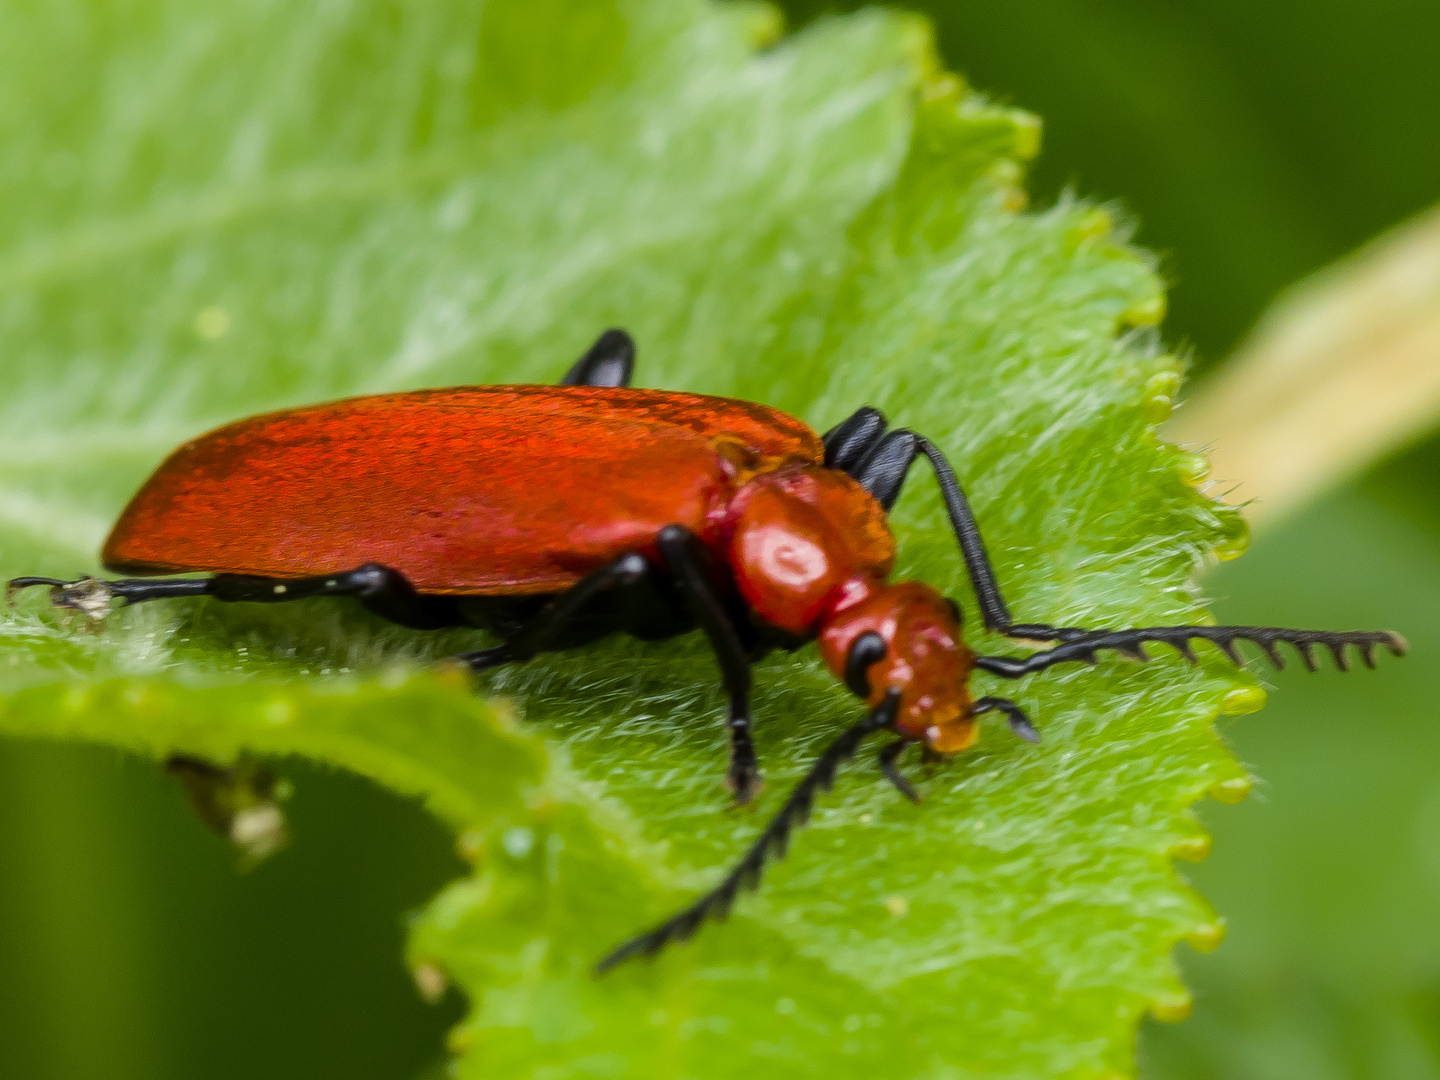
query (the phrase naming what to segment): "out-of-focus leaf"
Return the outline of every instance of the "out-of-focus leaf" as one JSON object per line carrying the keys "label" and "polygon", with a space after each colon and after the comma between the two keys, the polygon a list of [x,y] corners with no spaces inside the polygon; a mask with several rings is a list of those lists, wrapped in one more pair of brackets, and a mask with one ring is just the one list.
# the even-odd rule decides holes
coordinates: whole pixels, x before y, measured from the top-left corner
{"label": "out-of-focus leaf", "polygon": [[1289,291],[1267,313],[1253,336],[1223,370],[1206,381],[1167,433],[1178,442],[1209,446],[1216,478],[1234,501],[1253,501],[1251,519],[1269,522],[1296,510],[1337,483],[1352,478],[1393,450],[1430,432],[1440,414],[1440,217],[1438,208],[1397,229]]}

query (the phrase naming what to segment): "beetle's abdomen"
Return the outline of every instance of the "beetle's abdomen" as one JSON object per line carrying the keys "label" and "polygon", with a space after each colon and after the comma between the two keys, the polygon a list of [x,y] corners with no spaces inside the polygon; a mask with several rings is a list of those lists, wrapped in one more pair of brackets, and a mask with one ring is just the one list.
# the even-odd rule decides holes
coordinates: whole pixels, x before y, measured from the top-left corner
{"label": "beetle's abdomen", "polygon": [[[675,522],[700,533],[733,491],[728,470],[705,434],[667,421],[662,415],[693,396],[583,388],[501,387],[371,397],[258,417],[225,427],[180,447],[138,492],[117,523],[103,551],[105,565],[122,572],[208,571],[298,577],[378,562],[399,570],[422,592],[472,595],[544,593],[562,589],[627,548],[651,553],[660,528]],[[763,429],[747,436],[759,452],[772,452],[795,440],[781,423],[766,437],[763,408],[739,402],[747,411],[735,424]]]}

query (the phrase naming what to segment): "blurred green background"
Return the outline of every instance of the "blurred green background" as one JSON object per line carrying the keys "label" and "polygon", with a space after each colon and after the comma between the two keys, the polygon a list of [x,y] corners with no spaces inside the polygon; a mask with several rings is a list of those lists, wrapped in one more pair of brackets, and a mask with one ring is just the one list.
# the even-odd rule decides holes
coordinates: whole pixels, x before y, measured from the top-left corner
{"label": "blurred green background", "polygon": [[[444,831],[416,807],[343,775],[287,766],[298,792],[289,808],[296,844],[254,873],[236,875],[233,857],[187,813],[179,790],[150,767],[98,748],[0,741],[0,1075],[38,1080],[52,1078],[415,1077],[432,1069],[462,1003],[422,1004],[400,962],[403,917],[461,869]],[[1399,627],[1416,648],[1409,663],[1344,679],[1272,674],[1272,705],[1225,730],[1262,782],[1245,805],[1201,807],[1217,843],[1208,862],[1184,870],[1230,921],[1230,939],[1213,955],[1181,955],[1197,1000],[1192,1020],[1142,1032],[1142,1074],[1162,1078],[1440,1077],[1440,726],[1435,723],[1436,680],[1426,659],[1440,646],[1440,506],[1431,493],[1440,448],[1419,446],[1262,536],[1248,556],[1207,580],[1224,621]],[[936,1],[912,5],[935,19],[946,61],[983,90],[1042,115],[1047,139],[1031,187],[1040,206],[1066,188],[1124,203],[1173,284],[1167,340],[1191,348],[1201,370],[1222,360],[1278,291],[1440,198],[1440,6],[1432,0],[1393,0],[1362,6],[1336,2],[1012,3]],[[822,5],[786,4],[792,24],[804,24]]]}

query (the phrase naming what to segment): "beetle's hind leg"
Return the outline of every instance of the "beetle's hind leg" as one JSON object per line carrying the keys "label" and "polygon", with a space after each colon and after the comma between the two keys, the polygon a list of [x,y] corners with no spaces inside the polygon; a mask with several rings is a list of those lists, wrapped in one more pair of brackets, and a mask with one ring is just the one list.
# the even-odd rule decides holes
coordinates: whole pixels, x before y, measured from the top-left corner
{"label": "beetle's hind leg", "polygon": [[207,595],[211,579],[201,578],[140,579],[101,579],[87,576],[69,581],[45,577],[18,577],[7,581],[5,592],[7,603],[13,603],[17,592],[34,587],[48,587],[51,605],[81,613],[91,626],[99,626],[108,615],[113,600],[118,598],[128,603],[139,603],[147,600]]}
{"label": "beetle's hind leg", "polygon": [[154,578],[100,579],[88,577],[70,581],[37,577],[16,578],[7,583],[7,599],[23,588],[49,586],[53,605],[78,610],[96,622],[103,620],[115,598],[130,604],[177,597],[208,596],[223,602],[281,603],[323,596],[354,596],[370,611],[400,625],[416,629],[434,629],[464,623],[452,598],[419,595],[401,573],[373,562],[347,571],[301,578],[281,578],[221,573],[208,578]]}
{"label": "beetle's hind leg", "polygon": [[411,629],[437,629],[464,624],[457,602],[451,597],[419,594],[404,575],[394,569],[375,563],[368,563],[347,571],[288,580],[244,575],[220,574],[210,579],[208,595],[223,602],[252,602],[275,603],[326,596],[353,596],[373,613],[389,621]]}

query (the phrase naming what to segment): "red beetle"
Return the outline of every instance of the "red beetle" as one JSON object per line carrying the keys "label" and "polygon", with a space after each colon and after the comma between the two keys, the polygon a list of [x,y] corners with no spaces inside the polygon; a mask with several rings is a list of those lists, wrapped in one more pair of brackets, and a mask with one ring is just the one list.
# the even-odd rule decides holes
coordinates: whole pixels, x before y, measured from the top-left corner
{"label": "red beetle", "polygon": [[[899,754],[913,742],[949,755],[972,744],[979,715],[998,709],[1021,739],[1039,738],[1023,711],[1005,697],[972,698],[967,681],[974,670],[1013,679],[1065,662],[1093,662],[1102,648],[1144,660],[1143,642],[1167,643],[1192,659],[1190,640],[1212,641],[1237,663],[1236,640],[1254,641],[1278,667],[1277,643],[1290,642],[1313,671],[1313,646],[1327,646],[1343,671],[1347,644],[1371,667],[1376,645],[1402,655],[1405,641],[1391,632],[1334,633],[1263,627],[1193,626],[1100,630],[1014,623],[998,588],[974,516],[948,462],[931,442],[864,407],[822,437],[802,422],[761,404],[629,387],[635,347],[623,330],[605,332],[557,386],[464,387],[357,398],[244,419],[188,442],[173,453],[131,500],[102,549],[105,566],[129,574],[212,571],[210,578],[13,579],[9,589],[48,584],[53,602],[101,616],[114,596],[130,603],[166,597],[209,596],[221,601],[281,602],[327,595],[356,596],[370,611],[414,629],[473,624],[494,631],[504,643],[459,657],[477,671],[622,632],[657,640],[701,629],[715,652],[728,699],[729,782],[742,803],[755,792],[759,775],[751,737],[750,665],[767,651],[817,640],[824,660],[870,710],[831,744],[737,867],[695,905],[605,957],[600,970],[690,936],[709,914],[724,915],[741,886],[752,886],[841,764],[869,734],[886,729],[899,737],[878,755],[883,773],[910,799],[917,795],[896,767]],[[987,629],[1010,637],[1055,643],[1025,657],[976,655],[962,640],[960,607],[923,582],[889,582],[896,546],[886,518],[912,463],[922,454],[934,469]]]}

